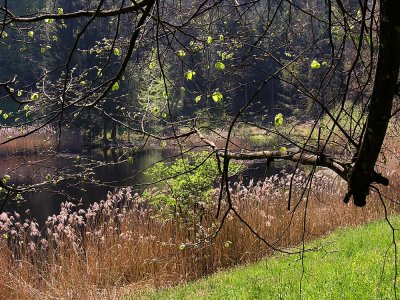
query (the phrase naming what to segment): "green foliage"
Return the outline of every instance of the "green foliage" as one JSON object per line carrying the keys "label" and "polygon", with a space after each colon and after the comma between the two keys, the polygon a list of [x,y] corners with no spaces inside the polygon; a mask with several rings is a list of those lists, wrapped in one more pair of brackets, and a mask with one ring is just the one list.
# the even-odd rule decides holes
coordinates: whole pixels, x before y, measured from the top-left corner
{"label": "green foliage", "polygon": [[212,95],[212,97],[213,101],[217,103],[222,101],[223,100],[223,96],[222,93],[217,90],[218,91],[214,91]]}
{"label": "green foliage", "polygon": [[178,56],[181,57],[185,57],[186,56],[186,52],[183,50],[178,50],[177,53]]}
{"label": "green foliage", "polygon": [[[183,158],[178,159],[170,165],[163,162],[157,163],[146,172],[149,175],[155,180],[162,180],[164,184],[163,186],[154,190],[146,190],[143,195],[156,209],[156,216],[162,219],[167,219],[179,217],[186,221],[195,219],[203,214],[203,208],[210,200],[210,194],[214,187],[214,183],[218,180],[219,176],[218,164],[215,158],[210,156],[209,152],[204,151],[190,154]],[[242,166],[237,163],[231,163],[229,167],[230,171],[230,176],[236,174],[242,170]]]}
{"label": "green foliage", "polygon": [[219,61],[215,63],[215,68],[218,70],[224,70],[225,68],[225,64],[223,62]]}
{"label": "green foliage", "polygon": [[[340,125],[345,131],[355,133],[357,136],[361,134],[362,130],[362,126],[366,121],[367,115],[365,110],[362,105],[355,104],[347,100],[342,107],[342,104],[337,104],[331,111],[334,118]],[[321,132],[321,137],[326,138],[333,129],[335,136],[342,136],[343,134],[335,124],[335,121],[331,119],[328,115],[324,115],[320,122]],[[314,135],[318,134],[316,131]]]}
{"label": "green foliage", "polygon": [[282,113],[279,113],[275,116],[274,121],[274,126],[277,127],[282,126],[283,124],[283,117]]}
{"label": "green foliage", "polygon": [[313,60],[310,65],[311,68],[314,69],[319,69],[321,66],[322,65],[318,62],[319,61]]}
{"label": "green foliage", "polygon": [[121,50],[120,52],[119,48],[114,48],[113,53],[115,54],[113,55],[120,56],[121,54]]}
{"label": "green foliage", "polygon": [[185,78],[188,80],[192,80],[194,75],[196,75],[196,72],[192,70],[190,70],[185,73]]}
{"label": "green foliage", "polygon": [[39,93],[33,93],[31,96],[31,100],[35,101],[39,99],[40,96]]}
{"label": "green foliage", "polygon": [[119,88],[119,83],[117,82],[115,82],[112,87],[112,91],[117,91]]}

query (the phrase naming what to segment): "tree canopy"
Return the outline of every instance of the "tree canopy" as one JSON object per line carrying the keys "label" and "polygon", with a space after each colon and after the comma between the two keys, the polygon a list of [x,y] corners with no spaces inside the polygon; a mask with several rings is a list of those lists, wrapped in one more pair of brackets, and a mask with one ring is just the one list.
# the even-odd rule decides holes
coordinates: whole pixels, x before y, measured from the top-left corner
{"label": "tree canopy", "polygon": [[[17,133],[2,141],[3,145],[51,126],[57,130],[60,144],[63,131],[73,129],[89,136],[96,136],[103,131],[103,144],[110,145],[107,133],[111,127],[111,139],[115,143],[118,128],[135,134],[136,144],[130,147],[142,148],[148,142],[172,143],[183,152],[192,147],[204,146],[219,159],[221,189],[220,202],[227,198],[228,210],[233,210],[229,193],[229,161],[267,159],[268,164],[275,160],[284,160],[306,165],[328,167],[348,182],[347,202],[353,197],[355,206],[364,206],[372,184],[390,184],[377,170],[376,166],[389,123],[398,113],[400,50],[400,3],[395,0],[354,1],[350,0],[324,1],[264,0],[242,1],[205,0],[201,1],[169,0],[116,1],[108,0],[87,1],[81,0],[66,1],[50,0],[14,2],[3,0],[0,10],[1,27],[0,42],[2,128],[15,129]],[[242,128],[259,130],[276,141],[261,149],[245,146],[234,142],[235,133]],[[10,186],[4,179],[0,184],[8,198],[35,186]],[[216,143],[216,137],[222,138],[223,145]],[[302,131],[301,123],[309,126]]]}

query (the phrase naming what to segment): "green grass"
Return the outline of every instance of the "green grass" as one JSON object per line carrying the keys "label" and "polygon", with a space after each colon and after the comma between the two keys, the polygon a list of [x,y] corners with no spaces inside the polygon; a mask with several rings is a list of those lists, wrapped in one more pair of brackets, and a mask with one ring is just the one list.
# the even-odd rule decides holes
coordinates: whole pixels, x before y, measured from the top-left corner
{"label": "green grass", "polygon": [[[387,223],[383,221],[379,221],[357,228],[339,229],[327,237],[308,244],[308,248],[318,246],[323,248],[316,252],[306,252],[304,258],[304,265],[305,271],[302,282],[302,291],[303,299],[394,299],[393,285],[394,279],[394,247],[389,248],[392,242],[392,233]],[[159,291],[149,290],[124,299],[132,299],[300,299],[300,285],[302,273],[302,262],[299,255],[279,255],[252,265],[237,268],[219,273],[199,281]],[[400,217],[396,217],[391,220],[396,225],[400,225]],[[385,253],[387,260],[385,264]]]}

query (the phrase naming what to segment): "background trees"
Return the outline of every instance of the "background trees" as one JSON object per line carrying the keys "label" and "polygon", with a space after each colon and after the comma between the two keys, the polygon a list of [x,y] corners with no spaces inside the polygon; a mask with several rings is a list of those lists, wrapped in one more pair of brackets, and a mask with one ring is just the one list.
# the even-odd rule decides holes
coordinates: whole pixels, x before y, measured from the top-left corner
{"label": "background trees", "polygon": [[[143,141],[150,139],[174,141],[181,147],[189,135],[195,137],[222,159],[221,182],[228,198],[227,179],[229,159],[281,159],[330,168],[350,183],[348,197],[354,196],[356,205],[363,206],[372,182],[388,184],[374,169],[389,121],[393,116],[392,103],[397,94],[399,62],[397,56],[399,44],[398,22],[394,13],[399,5],[393,0],[355,2],[351,1],[322,2],[318,1],[174,1],[102,1],[40,1],[27,7],[20,4],[16,6],[4,1],[2,8],[2,57],[14,61],[24,58],[32,67],[21,70],[8,68],[8,64],[3,64],[2,93],[3,102],[13,102],[15,106],[4,106],[7,116],[2,122],[16,128],[32,126],[26,134],[50,124],[60,132],[73,125],[90,137],[90,141],[103,130],[103,143],[108,144],[107,132],[115,142],[118,127],[141,136]],[[243,130],[261,130],[268,136],[278,137],[261,152],[251,147],[236,152],[229,146],[233,136]],[[217,146],[209,136],[212,132],[223,137],[225,147]],[[16,54],[17,47],[30,49]],[[310,124],[305,130],[299,130],[304,123]]]}

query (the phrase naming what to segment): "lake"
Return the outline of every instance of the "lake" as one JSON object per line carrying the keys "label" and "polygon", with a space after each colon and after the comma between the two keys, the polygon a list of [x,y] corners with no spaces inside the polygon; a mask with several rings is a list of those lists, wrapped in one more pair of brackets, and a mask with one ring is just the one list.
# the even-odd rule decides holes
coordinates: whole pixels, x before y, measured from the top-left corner
{"label": "lake", "polygon": [[[37,191],[23,194],[25,201],[20,202],[12,201],[5,203],[3,211],[11,212],[16,211],[24,217],[33,217],[42,225],[49,215],[58,214],[60,210],[60,204],[68,200],[75,203],[81,202],[83,207],[103,199],[109,191],[113,191],[116,187],[129,186],[140,193],[153,179],[141,172],[156,162],[173,157],[178,153],[172,150],[159,148],[151,149],[129,154],[133,157],[133,161],[127,162],[127,151],[98,151],[85,155],[61,154],[55,154],[51,156],[41,156],[37,155],[19,156],[1,158],[2,172],[1,176],[7,173],[11,176],[9,183],[17,185],[26,184],[37,184],[44,181],[53,181],[60,177],[66,178],[68,174],[81,173],[89,168],[91,172],[87,177],[93,178],[96,182],[85,181],[80,177],[62,180],[57,183],[46,184]],[[266,163],[259,161],[248,166],[241,176],[246,183],[252,178],[256,180],[261,180],[267,176],[279,173],[283,168],[278,165],[271,165],[266,173]]]}

